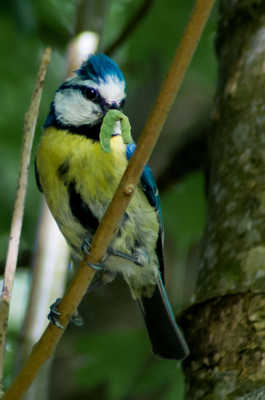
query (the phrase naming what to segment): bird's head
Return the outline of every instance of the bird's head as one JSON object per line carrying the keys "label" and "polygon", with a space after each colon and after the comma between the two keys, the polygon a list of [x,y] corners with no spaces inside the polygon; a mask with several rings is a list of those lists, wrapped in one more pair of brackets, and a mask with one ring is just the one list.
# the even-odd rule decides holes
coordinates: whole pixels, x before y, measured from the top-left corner
{"label": "bird's head", "polygon": [[53,111],[56,120],[61,126],[79,128],[85,125],[93,127],[101,122],[107,111],[111,109],[122,109],[123,107],[126,95],[125,90],[126,85],[124,77],[117,64],[104,54],[98,54],[94,55],[90,55],[87,60],[81,65],[80,69],[75,72],[75,76],[67,79],[59,88],[56,92],[53,103]]}

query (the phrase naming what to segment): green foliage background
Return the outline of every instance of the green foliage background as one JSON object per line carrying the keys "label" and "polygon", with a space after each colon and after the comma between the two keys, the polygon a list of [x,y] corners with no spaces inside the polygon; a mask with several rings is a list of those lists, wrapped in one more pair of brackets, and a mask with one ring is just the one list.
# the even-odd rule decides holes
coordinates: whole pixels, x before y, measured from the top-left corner
{"label": "green foliage background", "polygon": [[[183,395],[183,382],[179,367],[172,361],[158,360],[151,356],[149,346],[141,320],[122,283],[100,291],[87,300],[84,314],[89,313],[87,326],[79,332],[71,327],[59,347],[55,366],[73,372],[71,368],[64,366],[72,363],[75,367],[69,383],[65,383],[65,374],[60,373],[54,368],[51,387],[59,394],[55,399],[87,398],[90,394],[103,399],[181,399]],[[54,51],[46,82],[36,134],[35,149],[53,93],[65,76],[66,70],[66,46],[73,32],[76,4],[73,0],[11,0],[0,3],[0,44],[1,48],[0,81],[1,92],[0,101],[0,144],[1,148],[0,167],[2,172],[0,183],[1,203],[0,246],[1,262],[5,258],[17,178],[24,115],[29,103],[42,51],[46,45],[52,45]],[[151,108],[192,9],[194,0],[156,0],[148,14],[128,40],[112,55],[123,70],[127,80],[128,98],[125,112],[129,117],[137,137]],[[174,277],[169,286],[169,291],[177,306],[190,301],[191,290],[184,289],[197,274],[185,268],[185,259],[190,248],[198,242],[202,233],[205,216],[204,183],[202,172],[197,172],[187,176],[161,195],[167,235],[167,258],[170,262],[170,277]],[[202,115],[208,114],[214,93],[216,77],[216,64],[214,52],[214,42],[216,27],[216,9],[211,17],[188,72],[182,89],[151,162],[157,175],[168,159],[161,160],[161,149],[184,145],[187,135],[196,130]],[[141,4],[140,0],[107,0],[101,50],[112,43],[137,7]],[[33,251],[41,197],[36,187],[31,166],[21,246],[21,250]],[[6,378],[7,383],[14,369],[13,363],[19,330],[21,329],[21,311],[15,304],[21,301],[19,288],[14,294],[14,307],[8,353],[8,365],[10,373]],[[30,275],[29,264],[17,274],[25,293],[28,293],[30,280],[24,277]],[[180,138],[175,145],[174,138],[177,134]],[[108,322],[104,327],[105,314]],[[59,389],[66,384],[67,390]],[[97,321],[98,315],[103,317]]]}

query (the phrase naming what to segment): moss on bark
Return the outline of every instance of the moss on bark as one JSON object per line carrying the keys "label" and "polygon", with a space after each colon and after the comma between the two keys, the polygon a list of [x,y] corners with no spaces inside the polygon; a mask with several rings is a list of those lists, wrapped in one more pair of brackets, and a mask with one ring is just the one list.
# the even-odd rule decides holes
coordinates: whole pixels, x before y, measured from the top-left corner
{"label": "moss on bark", "polygon": [[220,19],[217,40],[217,52],[219,59],[219,79],[216,98],[216,106],[213,115],[213,128],[209,140],[209,162],[208,209],[207,224],[202,249],[201,266],[195,298],[197,304],[190,308],[183,317],[183,326],[191,348],[191,356],[185,363],[185,369],[189,384],[188,399],[196,400],[243,399],[255,393],[259,396],[265,386],[265,349],[264,345],[265,329],[265,2],[258,0],[222,0],[220,4]]}

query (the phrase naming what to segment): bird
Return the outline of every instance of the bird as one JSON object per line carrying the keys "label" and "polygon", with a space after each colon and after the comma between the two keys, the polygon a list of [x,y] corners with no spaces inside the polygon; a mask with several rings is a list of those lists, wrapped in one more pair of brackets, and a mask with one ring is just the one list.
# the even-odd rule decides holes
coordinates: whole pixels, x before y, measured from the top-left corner
{"label": "bird", "polygon": [[[111,58],[102,53],[89,55],[77,71],[63,82],[56,91],[50,106],[50,110],[44,124],[44,130],[36,153],[35,168],[37,186],[44,195],[50,210],[72,251],[73,260],[77,263],[83,259],[84,253],[89,253],[93,236],[119,184],[121,178],[136,148],[135,143],[125,144],[122,138],[119,124],[116,123],[110,140],[111,152],[104,152],[100,145],[99,134],[103,119],[109,110],[123,110],[126,96],[126,83],[122,71]],[[138,304],[143,315],[154,354],[163,358],[181,360],[188,356],[189,348],[177,323],[165,289],[164,280],[164,259],[163,252],[164,230],[158,189],[150,167],[146,164],[129,206],[123,216],[119,227],[101,263],[89,266],[95,269],[98,282],[104,284],[114,279],[117,274],[121,275],[128,284],[132,297]]]}

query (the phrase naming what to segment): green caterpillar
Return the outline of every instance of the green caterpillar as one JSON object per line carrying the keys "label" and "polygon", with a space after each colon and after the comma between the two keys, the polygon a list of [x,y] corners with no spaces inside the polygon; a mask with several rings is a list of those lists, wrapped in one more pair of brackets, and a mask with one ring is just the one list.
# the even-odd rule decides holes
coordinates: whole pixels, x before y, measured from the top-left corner
{"label": "green caterpillar", "polygon": [[105,116],[100,130],[100,145],[104,152],[111,152],[110,142],[113,132],[115,123],[120,120],[121,128],[121,133],[124,143],[127,144],[134,142],[131,135],[131,128],[129,120],[127,116],[118,110],[109,110]]}

